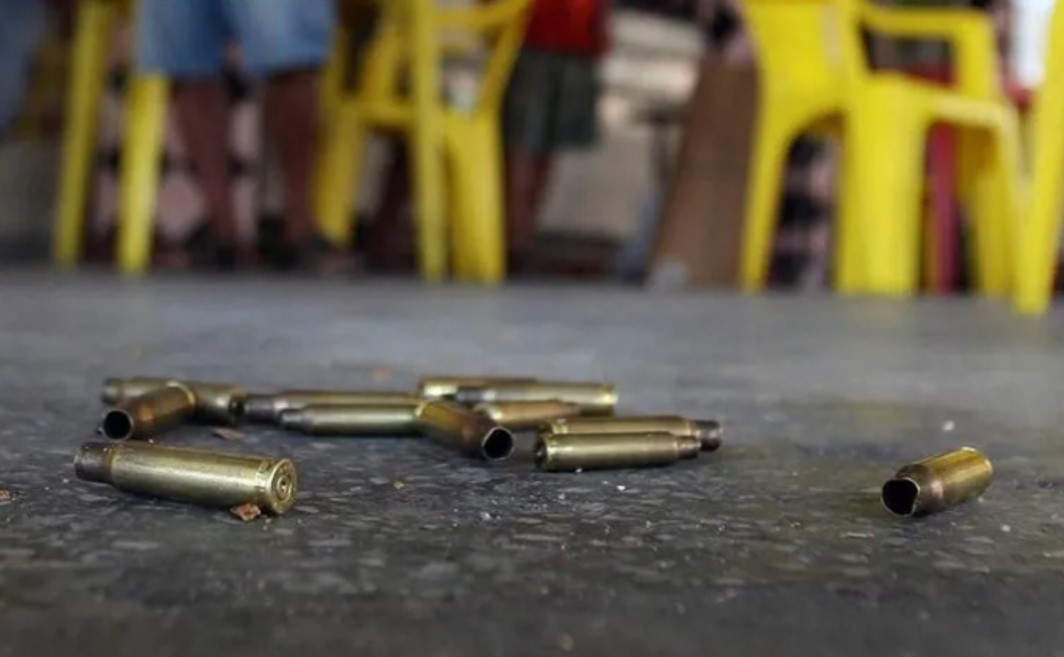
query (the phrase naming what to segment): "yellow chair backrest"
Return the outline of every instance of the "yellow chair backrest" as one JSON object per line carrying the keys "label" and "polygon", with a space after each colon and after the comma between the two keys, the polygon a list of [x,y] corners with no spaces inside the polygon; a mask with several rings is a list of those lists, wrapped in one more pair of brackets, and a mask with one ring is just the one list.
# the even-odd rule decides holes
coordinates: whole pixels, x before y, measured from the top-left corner
{"label": "yellow chair backrest", "polygon": [[772,75],[776,83],[831,89],[868,74],[861,41],[858,0],[747,0],[742,3],[746,24],[756,45],[756,55],[762,69]]}
{"label": "yellow chair backrest", "polygon": [[[521,45],[531,0],[498,0],[492,3],[440,9],[437,15],[437,25],[444,54],[463,54],[477,50],[480,43],[487,43],[489,47],[481,75],[478,95],[473,111],[477,113],[495,113],[501,105],[510,73]],[[405,47],[410,41],[404,32],[404,18],[399,3],[383,3],[382,14],[377,37],[366,62],[363,90],[371,100],[395,100],[399,92],[402,68],[410,59]]]}
{"label": "yellow chair backrest", "polygon": [[531,0],[497,0],[493,3],[441,10],[439,20],[441,30],[478,35],[492,45],[483,71],[478,97],[474,111],[480,113],[495,113],[501,105],[512,68],[523,40]]}

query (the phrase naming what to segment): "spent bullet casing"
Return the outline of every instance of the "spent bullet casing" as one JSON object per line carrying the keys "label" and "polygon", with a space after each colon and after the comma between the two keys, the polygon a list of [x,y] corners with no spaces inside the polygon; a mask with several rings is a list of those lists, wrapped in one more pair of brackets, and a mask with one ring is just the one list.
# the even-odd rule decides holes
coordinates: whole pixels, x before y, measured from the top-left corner
{"label": "spent bullet casing", "polygon": [[123,400],[142,395],[158,388],[175,385],[180,385],[191,391],[195,397],[195,411],[192,418],[202,422],[238,425],[243,421],[246,392],[242,387],[233,384],[150,377],[135,377],[131,378],[109,378],[104,381],[101,398],[105,404],[116,404]]}
{"label": "spent bullet casing", "polygon": [[694,420],[678,416],[616,416],[614,417],[589,417],[563,418],[551,421],[543,429],[544,433],[559,435],[631,433],[666,433],[676,436],[687,436],[699,439],[702,451],[714,451],[721,446],[723,439],[723,428],[719,422],[711,420]]}
{"label": "spent bullet casing", "polygon": [[455,400],[464,404],[475,405],[485,403],[505,402],[558,401],[579,405],[583,413],[589,415],[612,415],[619,397],[614,386],[600,383],[542,382],[530,383],[502,383],[489,385],[460,387],[455,395]]}
{"label": "spent bullet casing", "polygon": [[422,400],[419,396],[407,393],[395,392],[319,390],[289,390],[269,395],[249,395],[245,403],[245,409],[248,420],[254,422],[274,423],[279,421],[283,412],[312,406],[345,406],[391,404],[416,404]]}
{"label": "spent bullet casing", "polygon": [[194,413],[196,399],[192,391],[182,385],[167,385],[150,391],[139,396],[125,399],[104,413],[99,428],[100,433],[113,440],[123,440],[127,439],[144,440],[180,425]]}
{"label": "spent bullet casing", "polygon": [[423,434],[436,442],[456,449],[468,455],[489,460],[501,460],[510,457],[514,448],[513,436],[509,431],[492,420],[464,406],[450,401],[439,400],[427,402],[421,406],[418,412],[418,425]]}
{"label": "spent bullet casing", "polygon": [[280,424],[286,429],[311,435],[334,436],[364,436],[415,435],[419,434],[418,419],[419,403],[407,403],[403,404],[386,404],[334,406],[306,406],[301,408],[285,410],[281,413]]}
{"label": "spent bullet casing", "polygon": [[487,386],[501,383],[512,384],[534,383],[537,379],[522,377],[465,376],[431,376],[420,379],[418,383],[418,394],[425,399],[453,399],[460,388],[467,387]]}
{"label": "spent bullet casing", "polygon": [[662,466],[697,457],[701,449],[701,443],[697,438],[689,436],[678,436],[667,433],[626,433],[622,434],[544,434],[539,436],[535,447],[534,456],[537,467],[545,471],[567,471]]}
{"label": "spent bullet casing", "polygon": [[582,409],[579,405],[565,402],[553,401],[533,401],[531,402],[494,402],[478,404],[474,407],[475,411],[490,418],[499,424],[513,430],[528,429],[534,429],[556,419],[574,417],[580,414]]}
{"label": "spent bullet casing", "polygon": [[120,490],[174,500],[228,508],[250,503],[271,514],[283,514],[293,505],[297,486],[297,476],[294,464],[289,459],[265,458],[162,446],[140,442],[88,443],[82,446],[76,456],[74,464],[77,476],[84,480],[109,484]]}
{"label": "spent bullet casing", "polygon": [[963,447],[957,450],[942,453],[902,467],[882,487],[882,500],[887,509],[896,514],[907,516],[920,516],[941,511],[981,495],[990,485],[994,469],[988,458],[976,449],[969,447]]}

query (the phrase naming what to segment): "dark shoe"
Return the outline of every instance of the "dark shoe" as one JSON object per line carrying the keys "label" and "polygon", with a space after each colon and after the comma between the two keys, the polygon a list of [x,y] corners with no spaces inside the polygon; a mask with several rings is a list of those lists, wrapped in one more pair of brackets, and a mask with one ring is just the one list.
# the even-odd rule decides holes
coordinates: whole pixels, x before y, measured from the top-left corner
{"label": "dark shoe", "polygon": [[222,242],[215,237],[206,222],[202,222],[190,234],[184,243],[184,249],[188,254],[189,260],[193,268],[222,272],[234,272],[243,266],[252,264],[252,258],[234,242]]}
{"label": "dark shoe", "polygon": [[290,242],[281,244],[272,258],[274,266],[283,271],[304,271],[320,274],[329,274],[340,273],[349,269],[351,265],[350,258],[340,249],[335,246],[321,235],[314,233],[294,244]]}

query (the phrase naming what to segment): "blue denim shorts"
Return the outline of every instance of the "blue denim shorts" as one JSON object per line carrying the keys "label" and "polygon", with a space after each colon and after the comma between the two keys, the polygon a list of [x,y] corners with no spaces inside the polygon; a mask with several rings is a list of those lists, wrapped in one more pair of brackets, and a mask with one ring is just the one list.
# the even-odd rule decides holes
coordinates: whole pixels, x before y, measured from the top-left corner
{"label": "blue denim shorts", "polygon": [[136,28],[136,54],[138,70],[147,73],[160,73],[179,78],[211,77],[221,72],[226,44],[233,42],[238,45],[247,71],[256,76],[321,65],[328,56],[334,19],[334,0],[141,0],[138,4],[138,16]]}

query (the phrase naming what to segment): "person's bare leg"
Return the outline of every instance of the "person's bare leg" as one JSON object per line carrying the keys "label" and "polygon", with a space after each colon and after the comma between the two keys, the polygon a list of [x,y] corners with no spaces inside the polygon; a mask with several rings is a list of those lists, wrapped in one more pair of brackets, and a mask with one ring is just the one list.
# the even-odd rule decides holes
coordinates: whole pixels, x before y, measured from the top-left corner
{"label": "person's bare leg", "polygon": [[173,99],[178,125],[188,154],[198,173],[199,182],[208,212],[211,231],[220,245],[236,246],[237,237],[229,158],[229,100],[220,79],[178,82],[174,88]]}
{"label": "person's bare leg", "polygon": [[534,245],[538,215],[549,179],[553,160],[550,156],[534,155],[520,149],[508,148],[506,152],[506,222],[507,248],[512,255],[519,257],[526,255]]}
{"label": "person's bare leg", "polygon": [[533,184],[531,194],[532,208],[534,212],[531,230],[531,238],[534,243],[539,216],[545,201],[553,172],[555,159],[552,155],[535,157]]}
{"label": "person's bare leg", "polygon": [[389,144],[388,163],[384,169],[374,227],[367,245],[367,258],[374,266],[386,271],[399,270],[412,270],[416,265],[414,256],[413,229],[410,214],[411,186],[407,148],[401,140],[393,139]]}
{"label": "person's bare leg", "polygon": [[316,231],[312,201],[312,185],[318,148],[319,134],[317,99],[317,71],[308,69],[277,74],[271,77],[266,85],[265,102],[265,120],[267,129],[274,142],[280,161],[285,188],[285,240],[295,246],[305,241]]}

